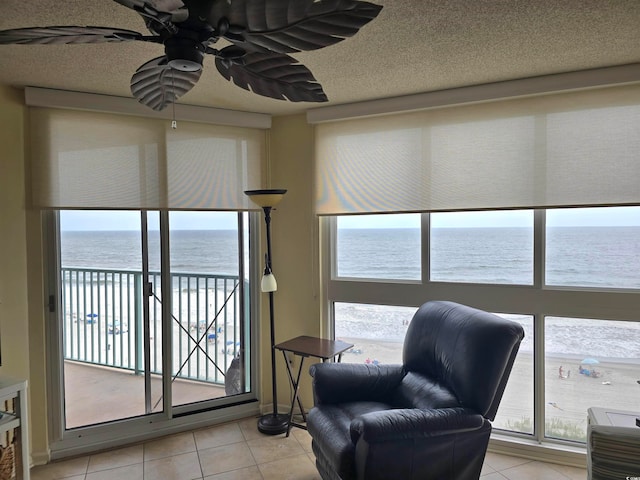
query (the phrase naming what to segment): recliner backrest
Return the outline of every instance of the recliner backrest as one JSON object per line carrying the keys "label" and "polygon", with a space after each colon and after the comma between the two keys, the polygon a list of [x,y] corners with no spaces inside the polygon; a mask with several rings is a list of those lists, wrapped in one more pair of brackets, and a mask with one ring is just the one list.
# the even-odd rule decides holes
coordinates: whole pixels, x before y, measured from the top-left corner
{"label": "recliner backrest", "polygon": [[468,306],[442,301],[433,301],[425,304],[418,309],[409,326],[405,339],[403,351],[403,362],[406,373],[414,372],[429,378],[452,393],[462,407],[471,408],[490,420],[494,419],[521,341],[524,337],[524,330],[520,324]]}

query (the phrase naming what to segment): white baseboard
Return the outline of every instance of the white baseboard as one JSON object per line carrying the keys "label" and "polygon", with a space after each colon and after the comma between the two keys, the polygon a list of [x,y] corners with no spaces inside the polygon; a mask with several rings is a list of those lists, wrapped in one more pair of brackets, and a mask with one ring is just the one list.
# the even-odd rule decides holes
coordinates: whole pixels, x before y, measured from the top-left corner
{"label": "white baseboard", "polygon": [[557,444],[549,442],[538,443],[537,441],[493,433],[488,448],[490,452],[525,458],[550,463],[554,463],[582,468],[586,468],[586,446],[562,444]]}

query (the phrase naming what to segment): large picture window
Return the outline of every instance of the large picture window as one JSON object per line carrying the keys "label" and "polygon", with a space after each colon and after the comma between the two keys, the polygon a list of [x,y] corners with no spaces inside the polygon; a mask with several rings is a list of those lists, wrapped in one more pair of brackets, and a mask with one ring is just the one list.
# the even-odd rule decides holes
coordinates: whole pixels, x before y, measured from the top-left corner
{"label": "large picture window", "polygon": [[[520,321],[526,333],[494,424],[494,431],[508,438],[518,436],[518,447],[510,443],[507,448],[535,448],[548,443],[585,447],[587,407],[599,405],[623,410],[635,407],[629,403],[639,385],[623,372],[638,370],[637,331],[640,321],[640,193],[637,180],[640,176],[640,89],[637,83],[602,87],[501,98],[477,98],[478,91],[459,89],[446,105],[434,96],[431,108],[365,116],[350,111],[337,121],[319,120],[315,130],[316,211],[323,219],[323,276],[327,305],[326,330],[354,342],[357,351],[345,356],[348,361],[382,363],[400,358],[405,318],[399,309],[410,311],[430,300],[451,300]],[[393,223],[406,216],[416,219],[403,230]],[[469,101],[460,101],[457,93],[467,93]],[[366,223],[366,229],[355,231],[358,222]],[[370,320],[366,323],[356,321],[359,315]],[[387,354],[395,344],[396,355]]]}
{"label": "large picture window", "polygon": [[[342,216],[326,219],[324,225],[338,234],[325,236],[329,253],[327,289],[332,314],[330,327],[336,338],[348,340],[355,347],[344,355],[343,361],[358,363],[401,363],[403,342],[411,317],[419,305],[430,300],[454,300],[521,322],[526,332],[494,423],[495,431],[550,442],[585,445],[587,408],[605,403],[606,407],[627,410],[636,408],[637,374],[640,364],[640,351],[637,340],[640,327],[637,305],[640,298],[640,207],[604,207],[596,208],[439,213],[403,215]],[[360,222],[367,227],[363,231],[349,230]],[[364,236],[350,243],[349,234]],[[403,224],[410,217],[412,224]]]}

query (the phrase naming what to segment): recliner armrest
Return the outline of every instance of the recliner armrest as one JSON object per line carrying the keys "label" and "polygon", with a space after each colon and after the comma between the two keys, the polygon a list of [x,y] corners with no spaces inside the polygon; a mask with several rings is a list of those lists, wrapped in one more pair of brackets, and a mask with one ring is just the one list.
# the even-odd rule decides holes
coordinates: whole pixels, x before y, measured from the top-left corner
{"label": "recliner armrest", "polygon": [[477,430],[483,426],[485,419],[480,415],[463,408],[458,407],[454,408],[434,409],[397,409],[373,412],[356,417],[351,421],[350,432],[351,438],[354,444],[361,438],[370,443],[431,437],[454,434]]}
{"label": "recliner armrest", "polygon": [[336,363],[319,363],[311,366],[309,372],[313,379],[314,404],[332,404],[365,400],[384,400],[397,388],[405,374],[402,365],[380,365]]}

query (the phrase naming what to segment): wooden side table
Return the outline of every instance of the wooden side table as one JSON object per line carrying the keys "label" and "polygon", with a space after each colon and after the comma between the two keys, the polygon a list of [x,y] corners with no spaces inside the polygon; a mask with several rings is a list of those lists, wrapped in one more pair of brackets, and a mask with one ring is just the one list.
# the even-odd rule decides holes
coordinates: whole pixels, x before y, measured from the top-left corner
{"label": "wooden side table", "polygon": [[[6,432],[13,430],[14,434],[15,472],[17,480],[30,480],[30,474],[27,411],[27,381],[8,378],[0,378],[0,413],[2,414],[0,418],[0,435],[4,436]],[[5,402],[13,402],[13,408],[6,412],[4,409]]]}
{"label": "wooden side table", "polygon": [[[331,340],[308,336],[299,336],[276,345],[275,348],[282,351],[286,366],[289,378],[294,389],[286,435],[288,437],[293,426],[307,430],[306,425],[293,422],[293,412],[296,401],[300,409],[304,421],[306,424],[306,415],[301,401],[298,394],[300,378],[305,358],[310,357],[320,358],[324,361],[338,357],[338,362],[341,361],[342,353],[353,347],[353,345],[339,340]],[[295,378],[287,357],[286,352],[290,352],[300,357],[299,367]]]}
{"label": "wooden side table", "polygon": [[640,417],[640,413],[602,408],[588,408],[587,468],[589,480],[598,480],[629,479],[640,478],[640,428],[636,423],[636,418]]}

